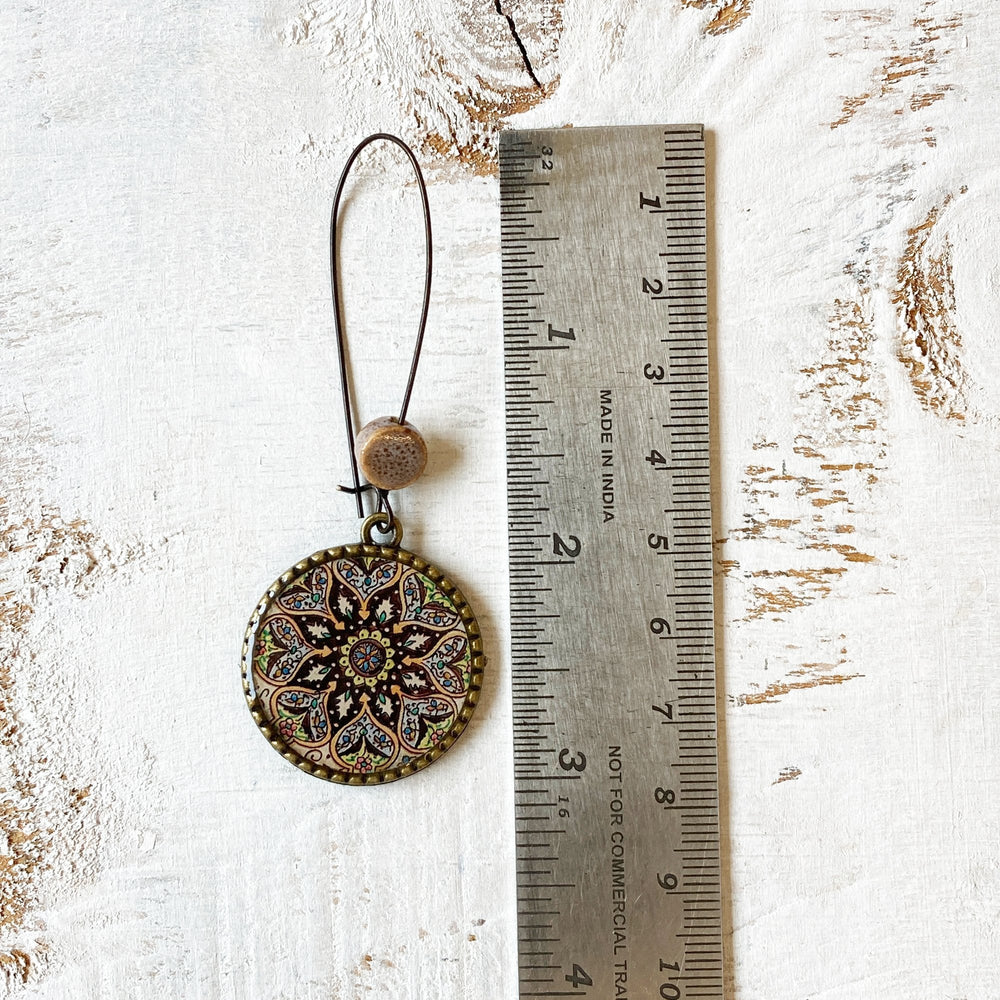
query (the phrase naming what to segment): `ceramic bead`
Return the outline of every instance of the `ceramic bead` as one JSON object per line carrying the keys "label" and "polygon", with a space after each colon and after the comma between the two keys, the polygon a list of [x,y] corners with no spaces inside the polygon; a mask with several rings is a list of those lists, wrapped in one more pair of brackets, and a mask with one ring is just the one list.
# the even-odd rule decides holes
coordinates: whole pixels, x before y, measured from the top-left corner
{"label": "ceramic bead", "polygon": [[424,470],[427,458],[427,450],[424,440],[415,427],[405,422],[401,424],[394,417],[382,417],[369,422],[358,433],[355,440],[355,451],[361,470],[368,481],[377,487],[388,490],[398,490],[415,482]]}

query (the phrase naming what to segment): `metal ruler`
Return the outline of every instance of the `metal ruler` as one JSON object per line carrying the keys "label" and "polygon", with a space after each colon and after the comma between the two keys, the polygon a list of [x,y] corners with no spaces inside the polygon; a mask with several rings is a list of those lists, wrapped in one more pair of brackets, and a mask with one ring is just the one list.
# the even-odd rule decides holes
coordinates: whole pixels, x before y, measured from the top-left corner
{"label": "metal ruler", "polygon": [[723,974],[712,562],[704,137],[700,125],[505,131],[500,142],[520,996],[688,1000],[723,997]]}

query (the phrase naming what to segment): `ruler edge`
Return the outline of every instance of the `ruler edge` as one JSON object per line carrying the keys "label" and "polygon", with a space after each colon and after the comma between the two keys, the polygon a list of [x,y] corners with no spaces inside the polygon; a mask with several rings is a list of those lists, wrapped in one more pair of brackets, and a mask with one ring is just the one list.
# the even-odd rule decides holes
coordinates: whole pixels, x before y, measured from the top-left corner
{"label": "ruler edge", "polygon": [[[566,125],[526,128],[502,128],[498,139],[501,240],[501,278],[507,266],[503,259],[505,237],[502,230],[504,215],[504,154],[514,142],[535,140],[561,132],[586,132],[619,129],[624,131],[647,130],[663,134],[673,130],[695,132],[702,145],[701,173],[704,179],[705,291],[705,344],[706,368],[705,385],[708,402],[707,426],[709,439],[709,515],[712,542],[711,569],[708,575],[712,621],[712,639],[705,647],[711,652],[714,712],[716,789],[719,877],[719,901],[720,997],[726,997],[733,980],[733,960],[726,940],[732,938],[731,871],[724,861],[723,847],[729,840],[729,814],[722,779],[727,770],[723,765],[727,757],[725,735],[727,729],[721,668],[725,646],[722,621],[721,593],[715,582],[716,564],[714,541],[718,524],[721,479],[718,410],[715,404],[719,375],[713,346],[717,341],[714,276],[716,272],[712,241],[714,180],[709,166],[714,135],[701,121],[581,126]],[[505,487],[508,515],[508,570],[511,553],[509,527],[509,439],[507,373],[504,378],[505,421]],[[508,609],[513,620],[514,612],[509,603],[511,579],[508,574]],[[515,917],[519,935],[517,952],[520,957],[520,918]],[[518,694],[511,687],[510,698],[512,707]],[[516,798],[518,777],[514,773],[514,793]],[[518,965],[518,997],[522,996]],[[512,745],[512,760],[516,760],[516,745]],[[504,341],[503,358],[507,360],[507,345]],[[506,317],[502,315],[502,328],[506,329]],[[518,887],[514,895],[520,903]]]}

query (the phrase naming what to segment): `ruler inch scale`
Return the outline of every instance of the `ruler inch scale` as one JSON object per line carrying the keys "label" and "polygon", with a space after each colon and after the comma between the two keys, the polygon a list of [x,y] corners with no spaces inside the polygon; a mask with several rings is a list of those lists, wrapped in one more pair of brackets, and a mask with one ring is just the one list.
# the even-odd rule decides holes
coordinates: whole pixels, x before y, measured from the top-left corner
{"label": "ruler inch scale", "polygon": [[505,370],[517,893],[520,996],[684,1000],[724,1000],[713,585],[704,134],[700,124],[503,132],[499,140]]}

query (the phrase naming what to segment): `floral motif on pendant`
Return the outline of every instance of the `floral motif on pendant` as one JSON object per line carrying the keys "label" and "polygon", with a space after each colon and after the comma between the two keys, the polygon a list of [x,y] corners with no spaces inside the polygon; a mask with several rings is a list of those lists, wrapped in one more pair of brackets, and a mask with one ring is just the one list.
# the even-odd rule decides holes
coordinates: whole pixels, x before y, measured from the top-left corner
{"label": "floral motif on pendant", "polygon": [[286,573],[264,597],[248,627],[244,668],[245,689],[256,719],[275,747],[300,767],[331,780],[364,783],[388,781],[420,769],[447,749],[465,727],[479,694],[483,662],[478,625],[463,597],[439,572],[403,550],[364,546],[349,546],[318,553]]}

